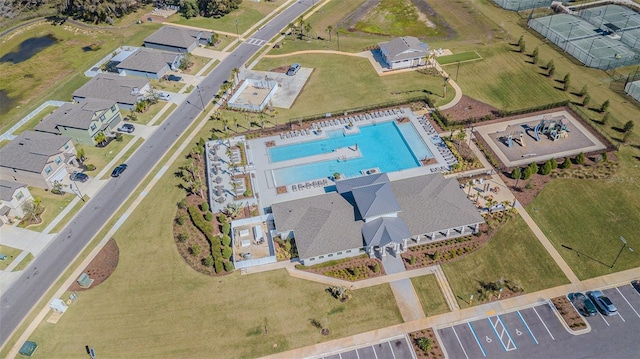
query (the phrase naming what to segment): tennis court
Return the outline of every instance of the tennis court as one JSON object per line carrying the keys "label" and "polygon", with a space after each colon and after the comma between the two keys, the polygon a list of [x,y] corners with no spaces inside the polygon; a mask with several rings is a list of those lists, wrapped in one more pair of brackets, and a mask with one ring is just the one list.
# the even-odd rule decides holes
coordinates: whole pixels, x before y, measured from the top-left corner
{"label": "tennis court", "polygon": [[550,6],[553,0],[493,0],[497,5],[504,9],[515,11],[517,11]]}
{"label": "tennis court", "polygon": [[640,64],[640,48],[636,45],[640,44],[640,14],[622,6],[609,5],[580,11],[577,16],[566,14],[560,14],[532,19],[528,23],[530,27],[587,66],[602,69],[607,69],[636,64]]}
{"label": "tennis court", "polygon": [[635,99],[639,101],[640,101],[640,80],[636,81],[627,83],[625,90],[626,93]]}

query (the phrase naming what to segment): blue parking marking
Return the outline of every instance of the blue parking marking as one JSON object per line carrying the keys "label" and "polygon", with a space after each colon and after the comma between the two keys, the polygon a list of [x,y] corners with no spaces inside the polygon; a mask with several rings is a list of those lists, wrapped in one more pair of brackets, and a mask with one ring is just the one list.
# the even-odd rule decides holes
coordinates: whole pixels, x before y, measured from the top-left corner
{"label": "blue parking marking", "polygon": [[524,325],[528,332],[531,337],[535,343],[535,344],[539,344],[536,338],[535,337],[519,311],[516,311],[517,314],[520,319]]}
{"label": "blue parking marking", "polygon": [[473,334],[476,341],[482,352],[484,357],[486,357],[487,356],[485,351],[479,340],[477,335],[472,325],[471,326],[471,322],[468,322],[468,325]]}

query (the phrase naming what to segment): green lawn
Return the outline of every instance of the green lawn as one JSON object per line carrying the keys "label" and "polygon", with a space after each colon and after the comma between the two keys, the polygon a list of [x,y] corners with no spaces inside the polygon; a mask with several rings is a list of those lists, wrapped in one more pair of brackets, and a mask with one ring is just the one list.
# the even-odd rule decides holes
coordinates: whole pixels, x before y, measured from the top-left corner
{"label": "green lawn", "polygon": [[90,197],[86,195],[84,195],[84,201],[78,201],[74,206],[68,213],[65,218],[56,225],[51,231],[51,233],[57,233],[61,231],[68,222],[68,221],[72,219],[79,210],[83,207],[85,203],[89,201]]}
{"label": "green lawn", "polygon": [[58,39],[57,43],[41,51],[26,61],[17,64],[7,63],[0,63],[0,71],[3,75],[3,80],[0,84],[0,89],[5,90],[13,101],[10,110],[0,117],[0,133],[5,131],[30,112],[49,99],[69,101],[74,91],[89,80],[83,73],[93,64],[122,45],[140,45],[143,39],[158,28],[161,24],[147,23],[139,25],[131,25],[125,28],[110,31],[86,29],[81,29],[67,23],[62,26],[54,26],[46,22],[38,25],[30,26],[5,39],[0,49],[0,57],[15,50],[20,43],[30,38],[50,35]]}
{"label": "green lawn", "polygon": [[[108,348],[110,357],[128,357],[135,351],[138,356],[182,358],[210,357],[213,349],[219,358],[252,358],[401,323],[402,319],[389,286],[383,285],[354,291],[352,299],[345,303],[334,300],[326,290],[327,286],[290,277],[285,270],[280,270],[242,276],[238,272],[224,277],[209,277],[193,271],[178,254],[172,235],[172,224],[176,209],[175,204],[183,194],[172,175],[178,164],[172,166],[115,235],[120,251],[118,267],[111,277],[99,286],[81,294],[81,298],[56,325],[42,323],[30,338],[41,345],[35,358],[74,357],[89,339],[95,348]],[[326,324],[331,334],[323,337],[311,323],[313,319]],[[201,132],[206,136],[208,127]]]}
{"label": "green lawn", "polygon": [[[551,182],[537,197],[535,201],[528,206],[527,210],[579,278],[586,279],[622,270],[640,267],[640,256],[637,251],[633,252],[624,249],[614,267],[609,269],[623,245],[618,236],[623,236],[631,248],[638,250],[640,246],[640,181],[624,176],[617,176],[610,180],[557,179]],[[571,247],[574,252],[562,247],[562,244]],[[578,252],[585,254],[578,257]]]}
{"label": "green lawn", "polygon": [[37,124],[38,124],[46,117],[59,107],[53,106],[48,106],[35,116],[28,121],[23,124],[20,128],[13,132],[14,135],[17,135],[25,131],[29,130],[33,130]]}
{"label": "green lawn", "polygon": [[472,60],[481,59],[481,56],[475,51],[465,51],[467,52],[458,53],[450,55],[446,55],[437,57],[437,60],[440,65],[445,65],[458,62],[470,61]]}
{"label": "green lawn", "polygon": [[[144,139],[140,137],[136,138],[135,139],[135,143],[128,149],[126,153],[121,156],[118,162],[111,167],[109,171],[105,173],[101,179],[106,179],[110,178],[111,173],[115,167],[116,167],[122,163],[126,163],[127,159],[137,150],[144,141]],[[127,137],[132,137],[134,136],[125,134],[122,136]]]}
{"label": "green lawn", "polygon": [[71,193],[65,193],[62,195],[54,194],[39,188],[29,187],[29,190],[34,198],[39,197],[42,199],[41,206],[46,209],[41,216],[43,222],[37,225],[33,225],[26,227],[30,230],[41,232],[42,231],[64,210],[76,196]]}
{"label": "green lawn", "polygon": [[119,142],[114,140],[109,143],[106,147],[100,147],[85,145],[77,145],[75,149],[84,149],[86,157],[85,164],[92,164],[96,166],[95,170],[87,173],[88,175],[93,176],[97,175],[125,146],[134,137],[130,135],[123,135],[123,141]]}
{"label": "green lawn", "polygon": [[34,258],[33,254],[32,253],[28,253],[22,260],[12,271],[13,272],[24,270],[28,265]]}
{"label": "green lawn", "polygon": [[355,28],[360,31],[368,33],[389,35],[394,36],[416,36],[420,37],[429,36],[442,36],[446,31],[442,28],[437,26],[433,21],[419,11],[412,2],[404,0],[382,0],[376,7],[371,10],[356,24]]}
{"label": "green lawn", "polygon": [[434,275],[426,275],[424,276],[411,278],[412,283],[420,301],[423,309],[427,317],[449,312],[449,308]]}
{"label": "green lawn", "polygon": [[469,306],[467,302],[471,293],[475,293],[479,286],[479,281],[495,281],[501,278],[518,282],[527,293],[568,283],[567,279],[522,219],[518,217],[504,224],[487,244],[477,251],[457,261],[445,264],[442,267],[461,308]]}
{"label": "green lawn", "polygon": [[7,268],[15,259],[22,251],[22,250],[7,246],[3,245],[0,245],[0,254],[5,255],[6,255],[6,259],[2,261],[0,261],[0,270],[3,270]]}
{"label": "green lawn", "polygon": [[437,104],[449,102],[454,97],[454,91],[448,91],[446,100],[442,98],[442,78],[438,76],[426,75],[416,72],[407,72],[380,77],[373,69],[368,60],[359,57],[324,54],[312,54],[275,58],[265,58],[256,66],[255,70],[267,70],[296,62],[301,63],[303,67],[310,67],[314,69],[302,92],[296,100],[291,109],[278,109],[280,116],[279,122],[298,117],[329,112],[335,113],[377,103],[395,101],[427,95],[426,91],[434,92],[430,96]]}
{"label": "green lawn", "polygon": [[150,80],[150,86],[154,89],[158,91],[161,91],[176,92],[176,93],[183,88],[186,84],[181,82],[175,81],[161,80],[157,80],[153,79],[155,80]]}

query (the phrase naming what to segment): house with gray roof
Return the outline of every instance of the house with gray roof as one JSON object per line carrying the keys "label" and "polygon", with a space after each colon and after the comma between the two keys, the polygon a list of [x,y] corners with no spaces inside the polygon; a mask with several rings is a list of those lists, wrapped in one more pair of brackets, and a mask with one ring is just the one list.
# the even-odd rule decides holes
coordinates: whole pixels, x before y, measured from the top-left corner
{"label": "house with gray roof", "polygon": [[406,251],[409,246],[426,241],[435,241],[475,233],[484,219],[460,189],[456,179],[446,179],[440,174],[429,174],[391,182],[385,173],[372,175],[336,181],[336,192],[279,203],[274,203],[271,207],[277,232],[284,238],[295,238],[300,260],[306,265],[353,256],[366,252],[371,256],[385,256],[387,252],[398,253]]}
{"label": "house with gray roof", "polygon": [[86,144],[93,146],[98,142],[94,139],[101,132],[106,134],[112,131],[122,119],[121,113],[115,100],[86,99],[76,103],[68,103],[63,105],[41,121],[35,128],[36,131],[45,132],[70,137],[75,143]]}
{"label": "house with gray roof", "polygon": [[409,36],[399,37],[387,42],[379,43],[379,48],[383,58],[389,69],[393,70],[426,65],[429,54],[429,49],[427,44],[422,42],[415,37]]}
{"label": "house with gray roof", "polygon": [[21,183],[40,188],[49,189],[53,188],[56,182],[60,182],[69,174],[66,165],[76,162],[76,150],[70,137],[37,131],[25,131],[0,149],[0,180]]}
{"label": "house with gray roof", "polygon": [[181,53],[153,50],[151,49],[138,49],[115,66],[121,75],[142,77],[150,79],[160,79],[170,70],[174,71],[178,69],[181,61],[185,56]]}
{"label": "house with gray roof", "polygon": [[24,215],[23,206],[27,201],[34,200],[26,185],[21,183],[3,180],[0,180],[0,226],[4,223],[11,223],[11,218],[14,217],[20,218]]}
{"label": "house with gray roof", "polygon": [[195,49],[199,45],[206,45],[210,43],[212,38],[213,33],[208,31],[198,30],[172,26],[163,26],[155,32],[144,39],[144,46],[150,48],[181,53],[189,53]]}
{"label": "house with gray roof", "polygon": [[86,99],[94,99],[111,100],[116,101],[120,109],[124,109],[131,110],[135,108],[136,102],[143,99],[150,91],[150,85],[148,79],[130,78],[123,76],[107,74],[99,74],[73,93],[73,100],[76,102]]}

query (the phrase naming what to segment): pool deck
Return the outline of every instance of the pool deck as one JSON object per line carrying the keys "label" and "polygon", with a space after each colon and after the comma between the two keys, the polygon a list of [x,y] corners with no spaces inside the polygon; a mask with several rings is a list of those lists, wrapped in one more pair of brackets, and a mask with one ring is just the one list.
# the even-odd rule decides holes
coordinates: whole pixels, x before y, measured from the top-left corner
{"label": "pool deck", "polygon": [[[316,140],[327,137],[327,131],[338,130],[343,130],[346,134],[359,132],[358,127],[406,118],[410,121],[435,159],[436,163],[395,172],[388,173],[390,180],[398,180],[438,172],[446,172],[449,168],[447,161],[450,155],[437,146],[431,139],[437,134],[425,118],[414,113],[408,108],[383,111],[377,111],[365,114],[353,114],[319,120],[312,124],[312,129],[291,131],[272,136],[249,140],[247,145],[250,149],[248,156],[249,162],[249,169],[255,174],[254,181],[255,191],[258,195],[259,207],[262,211],[273,203],[283,202],[301,198],[315,196],[335,190],[335,182],[330,178],[326,177],[293,184],[277,184],[272,171],[277,169],[321,161],[355,158],[361,156],[360,151],[352,147],[339,148],[332,152],[272,163],[268,154],[268,148]],[[277,187],[285,187],[287,192],[278,194]]]}

